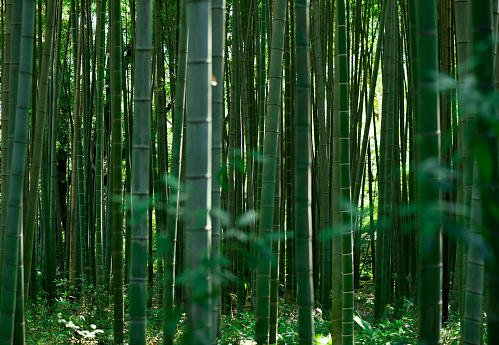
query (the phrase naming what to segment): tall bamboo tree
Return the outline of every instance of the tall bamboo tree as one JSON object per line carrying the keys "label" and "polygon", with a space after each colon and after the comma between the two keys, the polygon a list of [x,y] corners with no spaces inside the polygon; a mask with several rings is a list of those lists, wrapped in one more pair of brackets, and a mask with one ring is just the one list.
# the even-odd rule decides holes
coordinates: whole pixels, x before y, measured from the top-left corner
{"label": "tall bamboo tree", "polygon": [[337,18],[336,31],[338,43],[335,55],[337,68],[336,73],[338,80],[339,115],[340,135],[339,139],[340,151],[340,192],[342,231],[341,229],[342,265],[342,288],[343,292],[342,301],[342,332],[343,344],[354,344],[353,334],[354,290],[353,261],[352,228],[350,206],[351,201],[350,180],[350,139],[349,130],[350,126],[349,111],[349,72],[347,50],[347,14],[344,0],[338,0],[336,3]]}
{"label": "tall bamboo tree", "polygon": [[189,277],[186,283],[187,302],[188,334],[190,344],[213,344],[211,297],[211,275],[209,266],[211,246],[211,221],[209,213],[211,209],[211,173],[212,111],[211,107],[212,97],[211,81],[212,77],[212,55],[211,0],[187,0],[187,7],[189,36],[188,41],[187,80],[187,101],[186,124],[187,137],[186,146],[186,181],[187,193],[186,208],[190,213],[185,219],[185,237],[186,255],[185,269]]}
{"label": "tall bamboo tree", "polygon": [[[483,288],[484,262],[483,255],[479,247],[475,244],[471,243],[468,250],[467,271],[467,279],[465,285],[463,309],[461,338],[462,344],[479,344],[483,343]],[[474,166],[473,179],[474,179],[471,204],[471,231],[480,236],[481,232],[480,197],[477,166],[475,162]]]}
{"label": "tall bamboo tree", "polygon": [[1,93],[2,113],[1,126],[2,124],[1,135],[3,144],[1,150],[1,192],[0,237],[0,282],[2,278],[4,250],[4,244],[6,225],[7,198],[8,182],[7,180],[8,176],[7,170],[8,170],[7,160],[8,154],[8,145],[5,145],[8,141],[9,108],[10,86],[11,42],[11,11],[12,5],[10,0],[5,3],[4,31],[3,33],[4,37],[2,56],[2,87]]}
{"label": "tall bamboo tree", "polygon": [[111,196],[112,200],[112,233],[113,251],[112,255],[113,281],[114,321],[114,343],[119,344],[123,343],[124,316],[123,295],[123,223],[122,200],[122,110],[121,106],[122,102],[122,70],[121,66],[122,56],[122,36],[121,13],[121,2],[118,0],[112,0],[109,5],[111,32],[111,100],[112,162]]}
{"label": "tall bamboo tree", "polygon": [[76,26],[76,13],[73,21],[73,13],[77,10],[72,6],[72,16],[71,25],[73,48],[73,65],[75,83],[74,102],[74,120],[72,138],[71,165],[71,195],[70,204],[71,212],[70,219],[71,223],[70,228],[70,243],[69,274],[69,280],[72,285],[75,281],[76,269],[76,258],[77,260],[76,249],[77,245],[76,236],[78,226],[77,217],[77,201],[78,181],[77,177],[78,165],[77,153],[81,135],[80,126],[81,128],[81,119],[80,104],[81,100],[80,93],[81,77],[80,79],[81,65],[81,55],[82,45],[77,45],[78,38],[73,37],[77,35]]}
{"label": "tall bamboo tree", "polygon": [[[55,12],[55,0],[48,1],[46,22],[44,51],[43,49],[44,58],[41,65],[40,77],[40,83],[37,106],[36,123],[32,154],[32,167],[30,177],[30,188],[29,192],[27,222],[24,246],[25,291],[27,292],[30,280],[30,272],[32,263],[32,259],[34,232],[37,220],[37,212],[39,195],[38,195],[43,144],[44,140],[45,120],[48,102],[49,78],[50,65],[52,61],[54,22]],[[46,278],[53,284],[53,275]],[[50,297],[49,301],[54,299]]]}
{"label": "tall bamboo tree", "polygon": [[295,141],[294,146],[296,151],[294,155],[295,159],[295,212],[296,236],[295,243],[297,256],[296,265],[296,272],[298,289],[297,300],[299,314],[298,319],[298,335],[300,344],[314,344],[313,298],[312,259],[312,247],[311,180],[311,142],[310,77],[309,18],[310,4],[309,0],[302,0],[296,2],[296,54],[297,64],[295,130]]}
{"label": "tall bamboo tree", "polygon": [[165,344],[173,344],[176,330],[176,320],[178,319],[175,315],[175,281],[176,257],[180,194],[180,181],[181,155],[183,144],[183,137],[186,94],[185,96],[186,86],[187,46],[188,29],[187,26],[187,10],[185,7],[185,0],[182,0],[179,28],[179,39],[177,77],[173,117],[171,170],[169,202],[170,202],[167,225],[167,239],[165,243],[164,299],[164,340]]}
{"label": "tall bamboo tree", "polygon": [[442,277],[442,242],[439,215],[439,190],[436,184],[435,168],[439,161],[440,147],[439,95],[436,89],[438,85],[438,58],[437,15],[436,1],[426,0],[417,2],[416,11],[416,40],[418,60],[417,94],[418,154],[418,165],[419,169],[418,184],[419,197],[422,207],[418,225],[419,225],[419,278],[418,300],[419,316],[418,320],[420,344],[440,344],[441,313],[442,303],[441,297]]}
{"label": "tall bamboo tree", "polygon": [[163,304],[164,294],[164,283],[163,266],[165,255],[165,248],[161,245],[166,239],[167,234],[166,230],[167,226],[166,212],[167,194],[165,179],[168,167],[167,137],[165,87],[166,83],[164,78],[165,74],[164,58],[162,13],[163,3],[161,0],[155,0],[155,31],[156,73],[157,84],[156,93],[156,114],[155,118],[157,129],[156,133],[158,139],[157,143],[158,149],[157,165],[158,173],[158,182],[156,185],[157,193],[159,197],[156,209],[156,213],[159,229],[157,239],[160,244],[158,247],[158,283],[159,304]]}
{"label": "tall bamboo tree", "polygon": [[95,193],[96,245],[97,290],[104,287],[103,252],[103,231],[105,223],[103,221],[104,210],[103,199],[104,151],[104,82],[105,45],[105,10],[106,0],[101,0],[97,2],[97,30],[96,35],[97,83],[96,87],[97,91],[96,102],[96,142]]}
{"label": "tall bamboo tree", "polygon": [[[317,101],[317,111],[319,139],[319,145],[318,150],[319,160],[318,169],[320,192],[320,210],[321,232],[324,234],[329,227],[329,217],[330,219],[328,183],[329,182],[328,145],[328,139],[326,129],[325,108],[325,88],[324,84],[325,77],[322,53],[323,53],[322,44],[320,36],[320,23],[321,17],[319,9],[318,0],[313,0],[312,4],[314,16],[314,52],[316,62],[315,67],[315,76],[316,86],[315,90]],[[331,302],[330,300],[331,286],[331,241],[329,236],[325,236],[322,240],[323,250],[321,283],[322,287],[322,303],[324,311],[329,311]]]}
{"label": "tall bamboo tree", "polygon": [[[17,296],[23,296],[23,251],[22,210],[22,206],[26,161],[32,75],[33,51],[35,7],[35,0],[24,0],[18,7],[14,6],[13,11],[22,11],[22,32],[20,45],[18,85],[17,94],[17,105],[15,121],[15,127],[10,123],[11,128],[14,127],[15,131],[12,144],[11,166],[9,180],[9,189],[6,220],[7,227],[5,237],[5,257],[3,263],[2,290],[0,304],[0,344],[12,344],[14,340],[19,343],[24,343],[24,323],[20,329],[13,325],[20,319],[24,320],[24,315],[18,315],[25,312],[23,300],[19,300]],[[10,78],[17,78],[14,74]]]}
{"label": "tall bamboo tree", "polygon": [[[470,83],[466,79],[466,75],[469,75],[469,70],[468,63],[470,48],[470,23],[469,16],[470,12],[468,0],[454,0],[456,40],[457,73],[458,91],[458,104],[465,104],[466,90]],[[460,106],[458,112],[459,124],[458,148],[461,158],[457,168],[462,172],[462,178],[458,181],[457,198],[457,203],[466,207],[470,207],[470,198],[469,187],[471,179],[470,168],[472,165],[468,147],[469,142],[464,140],[468,129],[470,125],[468,120],[469,116],[463,112],[465,108]],[[457,244],[456,264],[457,280],[458,303],[461,319],[464,314],[463,309],[463,294],[466,278],[467,243],[460,240]],[[469,224],[469,216],[460,211],[457,216],[457,221],[465,224]]]}
{"label": "tall bamboo tree", "polygon": [[[2,124],[5,124],[5,130],[2,125],[2,159],[3,163],[2,170],[4,177],[2,180],[2,205],[1,234],[0,239],[2,246],[0,249],[0,272],[3,280],[4,252],[5,244],[7,217],[10,172],[11,168],[13,146],[12,142],[14,137],[15,129],[15,119],[17,107],[18,88],[21,32],[22,24],[22,1],[7,4],[7,12],[10,26],[6,31],[8,41],[6,44],[6,50],[5,54],[10,54],[6,59],[8,62],[6,77],[6,81],[2,81],[2,91],[4,86],[9,91],[3,94],[2,105],[5,100],[7,104],[4,112],[2,107]],[[4,84],[8,82],[8,87]]]}
{"label": "tall bamboo tree", "polygon": [[224,106],[223,93],[225,39],[225,8],[226,4],[225,0],[213,0],[212,5],[212,43],[213,66],[212,68],[214,79],[212,110],[212,192],[211,196],[212,200],[212,221],[212,261],[215,265],[212,265],[213,313],[212,318],[217,335],[220,331],[221,303],[221,255],[220,251],[221,247],[221,227],[222,223],[221,214],[221,176],[222,126],[224,115]]}
{"label": "tall bamboo tree", "polygon": [[[276,0],[274,7],[272,27],[272,35],[269,76],[269,93],[267,113],[265,124],[265,138],[263,151],[262,186],[260,210],[259,238],[262,243],[270,243],[273,225],[273,219],[277,156],[277,142],[280,119],[281,105],[282,75],[282,69],[284,42],[285,17],[287,4],[286,0]],[[270,245],[264,251],[260,250],[257,260],[255,327],[255,339],[258,344],[264,344],[268,342],[269,332],[270,302]]]}
{"label": "tall bamboo tree", "polygon": [[376,243],[375,292],[374,314],[377,319],[384,314],[388,291],[387,279],[388,273],[387,269],[389,260],[387,256],[387,251],[390,231],[391,209],[390,197],[391,193],[391,184],[392,180],[387,178],[391,175],[391,152],[388,147],[389,136],[394,133],[388,128],[393,129],[393,109],[391,99],[393,92],[393,83],[391,78],[392,70],[392,64],[393,24],[395,19],[393,15],[393,2],[386,2],[386,11],[385,34],[383,38],[384,55],[383,72],[383,92],[382,115],[380,132],[379,175],[378,190],[379,190],[378,213],[377,239]]}
{"label": "tall bamboo tree", "polygon": [[136,344],[146,344],[147,309],[146,303],[147,299],[147,249],[148,235],[146,210],[149,203],[149,183],[151,120],[151,61],[152,39],[152,0],[137,0],[137,37],[135,49],[135,95],[133,145],[133,158],[132,213],[133,221],[132,225],[130,261],[131,262],[130,281],[130,341]]}
{"label": "tall bamboo tree", "polygon": [[499,168],[498,153],[499,155],[497,133],[493,128],[497,110],[488,100],[490,96],[494,91],[494,51],[497,47],[497,42],[494,42],[494,30],[492,18],[492,1],[471,1],[472,22],[472,50],[476,63],[473,69],[475,76],[475,85],[483,101],[476,107],[477,123],[477,134],[472,143],[472,148],[477,162],[480,186],[482,230],[485,238],[490,242],[491,254],[485,263],[485,286],[487,297],[486,311],[487,317],[488,343],[493,344],[499,341],[499,309],[498,305],[499,297],[497,286],[499,279],[499,247],[497,206],[498,207],[497,197],[499,182]]}

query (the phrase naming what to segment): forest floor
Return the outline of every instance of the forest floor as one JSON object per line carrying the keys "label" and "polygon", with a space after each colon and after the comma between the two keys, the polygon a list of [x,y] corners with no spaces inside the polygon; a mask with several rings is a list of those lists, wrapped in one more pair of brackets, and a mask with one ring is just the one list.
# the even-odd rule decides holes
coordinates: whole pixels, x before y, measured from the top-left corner
{"label": "forest floor", "polygon": [[[57,298],[54,308],[49,309],[44,299],[39,298],[38,303],[28,302],[26,313],[26,344],[113,344],[113,315],[112,310],[96,307],[95,299],[87,298],[84,304],[76,304],[67,293]],[[398,309],[388,306],[384,318],[374,323],[372,315],[374,300],[373,288],[371,284],[366,284],[355,295],[355,344],[417,344],[417,312],[413,302],[405,299]],[[217,344],[235,345],[253,344],[254,328],[254,312],[249,308],[240,315],[222,315],[222,335]],[[298,314],[296,306],[287,304],[281,299],[279,314],[278,335],[278,344],[297,344],[297,320]],[[162,344],[162,310],[155,308],[148,308],[147,344]],[[320,307],[315,308],[315,331],[317,344],[330,344],[330,315],[324,315]],[[442,344],[459,344],[460,325],[456,315],[444,325],[442,332]],[[181,318],[177,334],[176,343],[181,345],[185,319]],[[128,337],[128,320],[125,320],[125,342]],[[125,295],[125,307],[127,307],[127,299]]]}

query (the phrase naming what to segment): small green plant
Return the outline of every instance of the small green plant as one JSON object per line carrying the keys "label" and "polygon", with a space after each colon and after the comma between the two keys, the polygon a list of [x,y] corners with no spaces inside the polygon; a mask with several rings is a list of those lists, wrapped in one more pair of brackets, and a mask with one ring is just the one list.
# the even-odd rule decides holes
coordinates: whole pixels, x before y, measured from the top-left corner
{"label": "small green plant", "polygon": [[378,334],[380,333],[380,329],[373,329],[372,325],[368,322],[364,320],[359,316],[358,315],[354,315],[354,320],[361,328],[363,330],[360,335],[359,340],[364,344],[373,344],[373,345],[377,344],[378,338]]}
{"label": "small green plant", "polygon": [[324,336],[321,334],[317,334],[315,337],[315,344],[318,345],[326,345],[331,344],[331,336],[329,333],[328,336]]}
{"label": "small green plant", "polygon": [[442,343],[451,344],[456,344],[460,343],[461,337],[461,328],[459,319],[456,314],[456,316],[451,316],[446,323],[442,329],[441,333]]}
{"label": "small green plant", "polygon": [[68,321],[63,318],[62,317],[62,313],[57,313],[58,322],[63,324],[68,328],[73,330],[73,331],[84,339],[94,339],[98,333],[104,333],[104,331],[100,329],[97,329],[97,327],[94,323],[90,325],[91,331],[83,329],[79,326],[73,323],[72,319]]}

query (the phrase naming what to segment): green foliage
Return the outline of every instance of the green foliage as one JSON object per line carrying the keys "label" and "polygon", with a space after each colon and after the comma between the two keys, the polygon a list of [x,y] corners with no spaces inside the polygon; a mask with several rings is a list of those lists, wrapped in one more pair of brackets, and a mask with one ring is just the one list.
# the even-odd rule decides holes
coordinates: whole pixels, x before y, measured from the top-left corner
{"label": "green foliage", "polygon": [[[222,315],[222,335],[216,344],[221,344],[225,345],[232,344],[255,344],[254,340],[254,326],[255,320],[253,311],[245,311],[239,315]],[[279,308],[278,333],[278,344],[298,344],[298,338],[297,325],[298,317],[298,312],[297,307],[285,304],[283,300],[280,300]],[[323,344],[324,339],[328,339],[329,328],[330,328],[329,320],[323,318],[322,310],[319,308],[315,308],[314,313],[316,340],[318,344]]]}
{"label": "green foliage", "polygon": [[32,305],[27,310],[27,324],[31,325],[26,330],[26,344],[67,344],[71,343],[100,344],[112,342],[112,334],[111,315],[109,310],[103,311],[100,316],[96,316],[97,312],[95,306],[89,305],[84,305],[80,306],[74,302],[73,296],[66,292],[64,295],[57,298],[53,311],[49,308],[44,299],[39,299],[36,306]]}
{"label": "green foliage", "polygon": [[390,320],[389,318],[383,320],[375,326],[356,315],[354,319],[357,325],[361,329],[357,332],[356,343],[361,344],[386,344],[390,343],[397,344],[411,344],[416,342],[416,320],[415,315],[406,316],[406,315],[399,319]]}
{"label": "green foliage", "polygon": [[[68,328],[74,331],[76,334],[84,339],[94,339],[99,334],[104,333],[104,331],[96,328],[98,327],[94,324],[90,324],[91,331],[86,330],[75,324],[71,319],[67,320],[63,318],[62,317],[62,313],[57,313],[58,322],[63,324]],[[81,318],[84,320],[84,317]]]}
{"label": "green foliage", "polygon": [[[90,300],[82,305],[76,303],[65,280],[57,281],[60,291],[67,291],[58,297],[53,310],[49,309],[44,298],[39,298],[36,306],[28,301],[27,316],[27,344],[67,344],[72,343],[95,344],[108,344],[113,342],[112,325],[113,307],[97,311],[96,302]],[[398,310],[388,305],[384,318],[377,322],[373,321],[372,312],[374,295],[372,284],[368,282],[356,293],[355,308],[355,344],[417,344],[417,309],[411,300],[405,299]],[[254,344],[254,311],[247,309],[238,315],[234,314],[222,315],[221,336],[216,342],[221,345],[240,344]],[[279,307],[278,336],[278,344],[296,344],[298,340],[297,325],[298,311],[296,306],[287,304],[281,298]],[[163,320],[163,310],[151,306],[148,310],[147,333],[147,344],[160,344],[163,340],[162,326]],[[330,344],[330,315],[323,312],[317,305],[314,311],[315,337],[315,344]],[[441,332],[442,344],[455,344],[459,342],[461,330],[458,315],[451,315],[449,321],[443,325]],[[186,329],[185,313],[179,321],[175,335],[175,344],[182,344]],[[128,342],[128,319],[125,318],[125,342]],[[485,331],[483,340],[487,341],[487,335]],[[128,306],[128,298],[125,294],[126,305]]]}
{"label": "green foliage", "polygon": [[[441,333],[442,343],[447,344],[456,344],[460,343],[461,339],[461,329],[459,319],[456,315],[451,315],[451,316],[445,326],[447,326],[442,329]],[[485,334],[484,337],[485,339]]]}

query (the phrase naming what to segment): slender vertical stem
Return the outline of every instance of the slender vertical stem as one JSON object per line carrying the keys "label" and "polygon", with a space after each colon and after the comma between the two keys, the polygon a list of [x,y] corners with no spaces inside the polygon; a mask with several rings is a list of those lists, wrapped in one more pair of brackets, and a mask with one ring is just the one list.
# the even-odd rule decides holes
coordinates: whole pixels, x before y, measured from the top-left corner
{"label": "slender vertical stem", "polygon": [[118,0],[111,0],[110,5],[111,43],[111,118],[112,143],[111,146],[113,159],[112,166],[111,195],[112,203],[113,241],[112,265],[113,267],[113,289],[114,311],[114,343],[119,344],[123,343],[124,314],[123,297],[123,223],[122,200],[122,110],[121,106],[122,100],[122,37],[121,14],[121,2]]}
{"label": "slender vertical stem", "polygon": [[[285,16],[287,4],[286,0],[276,0],[273,16],[272,35],[272,43],[269,74],[269,97],[268,110],[265,128],[265,138],[263,150],[262,185],[260,212],[259,237],[262,242],[268,244],[271,237],[273,225],[274,199],[275,190],[277,150],[277,142],[280,119],[282,82],[282,68],[284,41]],[[270,286],[270,246],[264,251],[260,251],[257,260],[257,271],[255,323],[255,339],[258,344],[265,344],[269,340]]]}
{"label": "slender vertical stem", "polygon": [[221,266],[221,214],[221,178],[222,168],[221,164],[222,136],[224,113],[224,85],[223,81],[224,77],[224,57],[226,33],[225,32],[225,12],[226,0],[213,0],[212,7],[212,18],[213,22],[212,31],[212,39],[213,45],[212,50],[214,85],[213,89],[212,112],[212,211],[212,263],[213,304],[212,307],[213,313],[212,318],[216,333],[219,334],[221,327]]}
{"label": "slender vertical stem", "polygon": [[295,249],[300,258],[295,259],[297,282],[299,292],[297,301],[298,305],[298,328],[299,344],[314,344],[313,294],[312,229],[311,206],[312,201],[311,188],[311,162],[312,158],[311,145],[311,117],[310,90],[311,86],[310,69],[310,47],[309,18],[310,4],[309,0],[301,0],[296,2],[296,57],[297,61],[296,88],[296,110],[294,122],[295,130],[294,154],[295,174],[295,193],[294,197],[296,230]]}

